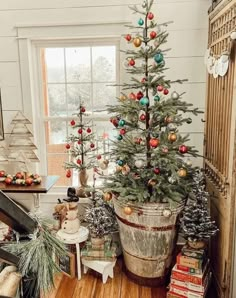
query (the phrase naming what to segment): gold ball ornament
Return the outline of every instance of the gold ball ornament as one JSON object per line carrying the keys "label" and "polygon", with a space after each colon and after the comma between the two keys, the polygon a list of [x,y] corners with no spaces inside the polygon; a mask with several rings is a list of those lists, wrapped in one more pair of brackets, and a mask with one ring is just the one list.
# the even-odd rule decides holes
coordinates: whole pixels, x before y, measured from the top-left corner
{"label": "gold ball ornament", "polygon": [[177,139],[177,135],[174,133],[170,133],[168,136],[168,140],[171,142],[175,142]]}
{"label": "gold ball ornament", "polygon": [[142,41],[139,37],[135,37],[137,38],[134,38],[133,43],[135,47],[137,47],[141,46],[142,42]]}
{"label": "gold ball ornament", "polygon": [[163,210],[163,216],[167,218],[171,216],[172,214],[171,210],[170,209],[167,209]]}
{"label": "gold ball ornament", "polygon": [[104,160],[100,162],[99,165],[102,170],[106,170],[108,167],[109,161],[108,160]]}
{"label": "gold ball ornament", "polygon": [[130,167],[128,165],[124,165],[122,168],[122,170],[121,170],[123,175],[128,175],[130,171]]}
{"label": "gold ball ornament", "polygon": [[103,199],[106,201],[110,201],[112,198],[112,193],[108,192],[107,192],[103,194]]}
{"label": "gold ball ornament", "polygon": [[127,215],[131,215],[132,213],[133,212],[131,207],[127,206],[125,207],[124,208],[124,213]]}
{"label": "gold ball ornament", "polygon": [[116,169],[117,174],[118,173],[122,171],[122,166],[117,166]]}
{"label": "gold ball ornament", "polygon": [[128,98],[127,97],[126,95],[122,95],[119,97],[120,101],[124,101]]}
{"label": "gold ball ornament", "polygon": [[187,173],[186,169],[182,168],[178,170],[178,175],[181,177],[186,177]]}

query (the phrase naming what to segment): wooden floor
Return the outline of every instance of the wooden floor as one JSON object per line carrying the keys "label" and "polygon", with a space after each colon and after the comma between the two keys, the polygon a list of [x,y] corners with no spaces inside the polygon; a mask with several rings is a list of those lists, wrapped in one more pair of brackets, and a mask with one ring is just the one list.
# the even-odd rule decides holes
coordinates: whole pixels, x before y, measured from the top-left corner
{"label": "wooden floor", "polygon": [[[101,274],[97,273],[93,270],[89,270],[87,274],[82,273],[82,277],[80,281],[76,279],[72,279],[62,274],[56,276],[55,281],[55,289],[44,298],[112,298],[166,298],[167,289],[165,287],[157,288],[152,288],[140,286],[129,280],[126,276],[122,269],[122,258],[119,258],[114,269],[114,278],[112,279],[108,277],[106,284],[103,284]],[[218,298],[212,287],[206,296],[206,298]]]}
{"label": "wooden floor", "polygon": [[151,288],[139,286],[128,279],[125,274],[122,270],[122,259],[119,258],[114,269],[114,277],[112,280],[109,276],[106,284],[103,284],[101,274],[97,273],[92,270],[88,270],[87,274],[83,274],[81,280],[79,281],[76,279],[72,279],[62,274],[56,276],[56,289],[45,298],[109,298],[165,298],[167,291],[165,287],[161,288]]}

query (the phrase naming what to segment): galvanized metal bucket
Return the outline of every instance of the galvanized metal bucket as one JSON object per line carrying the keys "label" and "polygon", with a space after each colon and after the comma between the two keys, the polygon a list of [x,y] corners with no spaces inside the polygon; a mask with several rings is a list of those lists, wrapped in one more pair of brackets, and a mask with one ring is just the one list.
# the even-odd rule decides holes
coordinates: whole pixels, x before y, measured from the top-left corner
{"label": "galvanized metal bucket", "polygon": [[124,212],[124,208],[128,204],[118,199],[114,199],[114,206],[120,232],[120,236],[127,275],[132,279],[140,284],[150,286],[158,286],[164,284],[172,261],[174,248],[175,248],[177,235],[177,228],[176,224],[178,217],[184,206],[184,204],[179,204],[176,208],[172,208],[167,204],[154,203],[142,204],[129,204],[132,210],[131,215],[126,215]]}

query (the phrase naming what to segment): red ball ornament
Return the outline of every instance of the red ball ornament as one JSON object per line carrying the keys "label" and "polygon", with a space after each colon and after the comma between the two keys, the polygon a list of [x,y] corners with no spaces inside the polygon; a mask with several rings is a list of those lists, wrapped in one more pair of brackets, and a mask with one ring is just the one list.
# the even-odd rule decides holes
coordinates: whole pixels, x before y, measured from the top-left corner
{"label": "red ball ornament", "polygon": [[140,120],[143,121],[146,119],[146,115],[145,114],[141,114],[140,116]]}
{"label": "red ball ornament", "polygon": [[78,128],[78,133],[81,134],[83,133],[83,129],[81,127],[79,130]]}
{"label": "red ball ornament", "polygon": [[158,147],[158,146],[160,143],[159,139],[155,138],[151,138],[149,142],[150,146],[154,148]]}
{"label": "red ball ornament", "polygon": [[182,146],[179,146],[179,152],[182,154],[184,154],[188,152],[188,147],[184,145],[180,145]]}
{"label": "red ball ornament", "polygon": [[81,107],[80,110],[83,114],[86,110],[85,107]]}
{"label": "red ball ornament", "polygon": [[80,141],[82,140],[78,140],[77,143],[79,145],[81,145],[82,142]]}
{"label": "red ball ornament", "polygon": [[75,121],[73,120],[72,119],[70,123],[72,127],[73,126],[75,125]]}
{"label": "red ball ornament", "polygon": [[112,124],[116,127],[118,127],[118,119],[117,118],[113,118],[112,120]]}
{"label": "red ball ornament", "polygon": [[133,92],[129,94],[129,99],[134,100],[136,100],[136,96]]}
{"label": "red ball ornament", "polygon": [[139,91],[136,96],[137,98],[137,100],[140,100],[143,96],[144,98],[144,94],[140,91]]}
{"label": "red ball ornament", "polygon": [[77,165],[78,163],[80,165],[82,162],[79,158],[77,161]]}
{"label": "red ball ornament", "polygon": [[91,128],[87,128],[87,133],[91,133]]}
{"label": "red ball ornament", "polygon": [[133,38],[132,37],[130,34],[127,34],[125,37],[126,40],[129,41]]}
{"label": "red ball ornament", "polygon": [[155,31],[151,31],[149,36],[150,36],[151,39],[154,39],[157,35],[157,34]]}
{"label": "red ball ornament", "polygon": [[97,159],[99,160],[103,157],[100,155],[101,154],[97,155]]}
{"label": "red ball ornament", "polygon": [[90,149],[91,147],[93,149],[95,146],[95,144],[91,143],[90,145]]}
{"label": "red ball ornament", "polygon": [[66,144],[66,149],[70,149],[70,144]]}
{"label": "red ball ornament", "polygon": [[66,175],[67,178],[70,178],[71,176],[71,171],[69,170],[67,170]]}
{"label": "red ball ornament", "polygon": [[158,168],[154,168],[153,170],[156,175],[159,175],[160,173],[160,169]]}
{"label": "red ball ornament", "polygon": [[120,131],[120,135],[125,135],[126,131],[125,129],[121,129]]}
{"label": "red ball ornament", "polygon": [[149,12],[147,16],[149,20],[152,20],[154,18],[154,14],[151,12]]}
{"label": "red ball ornament", "polygon": [[142,82],[143,84],[147,82],[147,79],[146,78],[142,78],[141,80],[141,84]]}
{"label": "red ball ornament", "polygon": [[169,91],[168,89],[164,89],[163,91],[164,95],[168,95]]}
{"label": "red ball ornament", "polygon": [[130,66],[134,66],[135,64],[135,60],[134,59],[130,59],[129,64]]}
{"label": "red ball ornament", "polygon": [[164,88],[163,89],[163,85],[162,87],[161,85],[157,87],[157,91],[162,92]]}

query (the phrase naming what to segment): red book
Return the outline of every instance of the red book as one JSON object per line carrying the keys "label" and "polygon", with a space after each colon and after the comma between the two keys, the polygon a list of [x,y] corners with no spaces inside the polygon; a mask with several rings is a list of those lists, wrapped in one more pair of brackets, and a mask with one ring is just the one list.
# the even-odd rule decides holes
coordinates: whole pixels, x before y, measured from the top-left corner
{"label": "red book", "polygon": [[207,274],[209,268],[208,264],[206,267],[205,265],[205,269],[203,273],[204,274],[190,274],[188,273],[177,269],[177,264],[173,267],[172,271],[171,278],[189,283],[193,283],[194,284],[204,286],[204,280]]}

